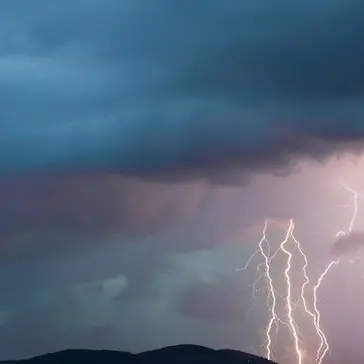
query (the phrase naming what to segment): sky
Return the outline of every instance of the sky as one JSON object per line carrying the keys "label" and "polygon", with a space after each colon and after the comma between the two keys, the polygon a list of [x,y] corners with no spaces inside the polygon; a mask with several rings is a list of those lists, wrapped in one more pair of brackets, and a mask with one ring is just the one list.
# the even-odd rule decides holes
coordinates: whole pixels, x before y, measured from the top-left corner
{"label": "sky", "polygon": [[[364,189],[362,148],[364,139],[363,104],[364,83],[363,2],[358,0],[254,1],[102,0],[1,0],[0,7],[0,283],[0,360],[21,358],[70,347],[107,348],[137,352],[167,345],[187,343],[244,350],[264,355],[264,328],[268,321],[264,284],[256,304],[252,304],[252,286],[258,273],[254,267],[238,272],[257,248],[265,218],[277,221],[270,232],[276,245],[291,217],[296,221],[296,233],[310,260],[310,272],[315,280],[332,256],[330,252],[338,230],[346,230],[351,220],[352,196],[339,181],[356,190]],[[363,283],[358,265],[346,262],[331,273],[320,292],[322,319],[330,344],[330,360],[362,360],[364,353],[359,339],[364,334]],[[276,350],[283,363],[297,360],[284,357],[285,334]],[[363,213],[359,208],[355,229],[360,230]],[[279,277],[284,261],[276,261],[274,269]],[[276,283],[283,295],[286,287]]]}

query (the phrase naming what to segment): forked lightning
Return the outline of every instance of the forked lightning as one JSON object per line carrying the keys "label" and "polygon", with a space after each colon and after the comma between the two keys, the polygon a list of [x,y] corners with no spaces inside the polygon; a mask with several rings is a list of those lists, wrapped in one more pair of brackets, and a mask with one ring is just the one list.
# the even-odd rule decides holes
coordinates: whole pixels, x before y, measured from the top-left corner
{"label": "forked lightning", "polygon": [[[288,327],[293,339],[294,350],[297,364],[305,364],[305,349],[299,334],[299,326],[294,316],[296,304],[293,300],[292,293],[292,278],[291,274],[292,266],[292,260],[297,250],[304,262],[300,268],[304,279],[303,283],[300,288],[300,298],[304,311],[312,321],[318,338],[318,348],[316,354],[314,355],[316,364],[321,364],[329,349],[329,344],[325,334],[320,324],[321,316],[318,306],[318,292],[321,285],[327,275],[332,268],[339,263],[339,260],[333,260],[328,263],[322,273],[317,279],[311,290],[307,290],[311,282],[307,271],[309,263],[308,257],[304,252],[299,241],[294,233],[295,227],[294,219],[290,219],[284,238],[280,244],[278,249],[275,253],[271,255],[271,247],[267,237],[267,231],[269,223],[269,218],[264,223],[261,239],[258,244],[258,248],[248,260],[245,266],[238,271],[247,269],[257,255],[260,254],[264,261],[259,264],[259,269],[263,262],[264,269],[263,274],[266,280],[269,297],[269,317],[268,324],[265,331],[265,356],[269,359],[273,359],[273,341],[272,337],[273,325],[283,324]],[[271,263],[278,253],[282,253],[286,256],[284,273],[285,279],[286,293],[284,297],[286,312],[286,321],[279,317],[277,311],[277,297],[281,297],[275,289]],[[347,231],[341,231],[337,232],[336,237],[340,237],[351,232],[354,226],[358,213],[358,199],[359,193],[341,181],[342,186],[353,195],[353,214],[348,227]],[[289,248],[289,242],[293,243],[296,247],[296,251]],[[312,303],[310,309],[310,296]],[[257,281],[262,277],[258,277]]]}

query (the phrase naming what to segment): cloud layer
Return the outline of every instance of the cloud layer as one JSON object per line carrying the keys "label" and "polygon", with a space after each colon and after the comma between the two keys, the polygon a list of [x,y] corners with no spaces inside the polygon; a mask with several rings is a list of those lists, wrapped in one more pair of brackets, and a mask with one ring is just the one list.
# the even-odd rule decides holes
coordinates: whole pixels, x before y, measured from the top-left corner
{"label": "cloud layer", "polygon": [[362,2],[355,0],[341,1],[311,0],[300,3],[280,0],[273,5],[266,0],[243,3],[233,0],[224,5],[217,1],[185,2],[158,0],[149,5],[125,1],[107,0],[101,5],[96,1],[68,1],[62,2],[36,0],[16,7],[12,2],[3,2],[1,6],[2,33],[8,35],[0,40],[0,94],[2,99],[0,149],[0,174],[41,170],[110,170],[138,175],[167,175],[171,177],[219,177],[218,170],[236,167],[246,170],[264,168],[288,167],[298,156],[321,157],[336,150],[353,147],[352,142],[361,142],[364,132],[362,103],[364,70],[364,46],[360,40],[364,32],[364,26],[360,15],[364,10]]}
{"label": "cloud layer", "polygon": [[113,174],[77,175],[40,175],[24,178],[0,179],[0,238],[1,260],[34,256],[55,255],[67,252],[75,253],[94,246],[104,240],[122,240],[126,238],[140,238],[158,232],[161,228],[172,229],[176,224],[190,221],[198,215],[204,202],[211,193],[202,184],[192,183],[169,185],[161,183],[147,183]]}

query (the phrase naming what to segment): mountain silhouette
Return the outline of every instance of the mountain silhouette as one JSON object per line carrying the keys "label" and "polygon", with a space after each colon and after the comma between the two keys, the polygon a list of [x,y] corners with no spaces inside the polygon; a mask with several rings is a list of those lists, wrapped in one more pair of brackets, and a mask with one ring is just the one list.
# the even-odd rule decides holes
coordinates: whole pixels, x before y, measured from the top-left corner
{"label": "mountain silhouette", "polygon": [[189,345],[179,345],[177,346],[171,346],[155,350],[134,354],[127,352],[123,352],[103,350],[67,350],[43,355],[28,359],[13,361],[0,361],[0,364],[276,364],[266,359],[250,354],[238,351],[225,349],[223,350],[215,350],[201,346]]}

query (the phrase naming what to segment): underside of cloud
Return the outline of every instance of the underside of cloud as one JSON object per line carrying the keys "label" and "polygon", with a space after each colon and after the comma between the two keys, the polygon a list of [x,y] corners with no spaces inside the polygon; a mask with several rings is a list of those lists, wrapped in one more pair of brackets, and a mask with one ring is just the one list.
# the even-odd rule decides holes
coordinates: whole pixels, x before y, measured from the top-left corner
{"label": "underside of cloud", "polygon": [[196,3],[191,1],[159,0],[143,6],[127,1],[107,0],[103,2],[64,1],[61,8],[57,3],[36,0],[16,8],[8,2],[1,6],[1,23],[8,37],[0,40],[2,47],[0,58],[0,93],[2,101],[0,124],[0,175],[39,171],[112,171],[139,176],[221,179],[221,171],[227,171],[228,180],[243,172],[262,170],[287,172],[298,158],[322,158],[335,152],[361,148],[364,137],[363,108],[364,74],[364,24],[362,20],[363,2],[355,0],[340,1],[312,0],[298,3],[286,0],[244,2],[232,0],[225,5],[215,0]]}
{"label": "underside of cloud", "polygon": [[114,174],[68,175],[39,175],[26,178],[18,178],[4,179],[0,181],[0,229],[2,260],[34,255],[57,254],[67,251],[73,251],[104,241],[118,241],[144,237],[157,232],[162,228],[172,227],[177,223],[189,221],[197,216],[209,192],[202,184],[192,183],[168,186],[162,183],[148,183]]}
{"label": "underside of cloud", "polygon": [[360,231],[356,231],[345,235],[339,236],[332,246],[330,250],[332,255],[338,258],[347,255],[353,254],[357,254],[359,250],[364,249],[364,232]]}

